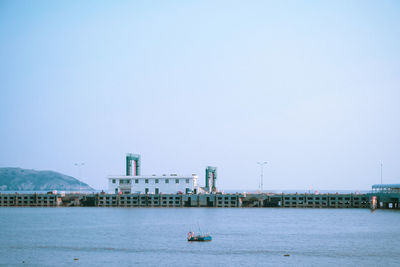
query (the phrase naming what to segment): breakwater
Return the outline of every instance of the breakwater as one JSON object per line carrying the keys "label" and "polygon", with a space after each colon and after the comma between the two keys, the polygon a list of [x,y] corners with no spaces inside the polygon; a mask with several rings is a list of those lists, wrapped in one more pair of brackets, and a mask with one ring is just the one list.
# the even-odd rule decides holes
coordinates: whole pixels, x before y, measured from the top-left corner
{"label": "breakwater", "polygon": [[81,206],[90,207],[174,207],[214,207],[219,208],[260,207],[303,208],[370,208],[370,194],[238,194],[161,194],[157,195],[153,194],[107,194],[99,193],[97,194],[0,194],[0,206],[15,207],[77,207]]}

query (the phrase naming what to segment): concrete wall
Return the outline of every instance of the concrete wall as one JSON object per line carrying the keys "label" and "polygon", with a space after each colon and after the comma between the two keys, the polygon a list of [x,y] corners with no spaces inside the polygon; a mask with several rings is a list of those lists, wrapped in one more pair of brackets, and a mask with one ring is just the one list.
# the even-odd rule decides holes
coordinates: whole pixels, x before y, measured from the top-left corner
{"label": "concrete wall", "polygon": [[[321,194],[317,195],[311,194],[249,194],[245,195],[241,194],[104,194],[68,194],[64,195],[42,194],[0,194],[0,206],[15,207],[23,206],[28,207],[85,206],[110,207],[222,207],[270,207],[293,208],[370,208],[370,199],[373,194]],[[400,208],[399,201],[399,195],[387,195],[378,197],[378,201],[384,203],[377,208],[392,208],[396,209]]]}
{"label": "concrete wall", "polygon": [[368,195],[338,194],[321,194],[317,195],[311,194],[286,194],[282,196],[282,207],[290,207],[313,208],[369,208],[369,199]]}
{"label": "concrete wall", "polygon": [[239,195],[226,195],[205,194],[201,195],[191,194],[150,194],[126,194],[122,195],[114,194],[102,194],[98,195],[97,206],[102,207],[239,207],[240,200]]}
{"label": "concrete wall", "polygon": [[61,199],[59,195],[37,194],[0,194],[0,206],[33,206],[37,207],[44,206],[42,207],[55,206],[59,206],[61,203]]}
{"label": "concrete wall", "polygon": [[247,194],[241,198],[241,207],[272,207],[295,208],[370,208],[369,194],[320,194],[316,195],[312,194]]}

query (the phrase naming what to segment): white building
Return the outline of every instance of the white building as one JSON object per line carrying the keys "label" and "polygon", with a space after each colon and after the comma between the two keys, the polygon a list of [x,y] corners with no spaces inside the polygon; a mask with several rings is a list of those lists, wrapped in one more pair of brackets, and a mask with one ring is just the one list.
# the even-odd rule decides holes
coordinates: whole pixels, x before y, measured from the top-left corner
{"label": "white building", "polygon": [[160,176],[154,175],[144,176],[146,175],[130,176],[108,176],[109,188],[109,193],[114,194],[120,193],[127,194],[175,194],[181,192],[185,194],[190,193],[198,193],[197,175],[193,174],[189,176],[179,176],[175,174],[165,175],[165,174]]}

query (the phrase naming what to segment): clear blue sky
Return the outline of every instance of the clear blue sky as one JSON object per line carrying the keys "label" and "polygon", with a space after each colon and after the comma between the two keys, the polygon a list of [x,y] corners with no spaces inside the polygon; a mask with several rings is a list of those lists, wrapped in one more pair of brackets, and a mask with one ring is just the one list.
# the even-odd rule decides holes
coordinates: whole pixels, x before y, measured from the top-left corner
{"label": "clear blue sky", "polygon": [[264,189],[369,189],[372,184],[380,182],[380,162],[384,164],[384,182],[400,184],[400,1],[395,1],[10,1],[2,0],[0,4],[0,167],[18,167],[42,170],[53,170],[75,176],[79,174],[74,162],[85,162],[81,179],[97,189],[106,189],[106,175],[125,173],[124,158],[127,152],[142,154],[142,174],[180,173],[185,174],[198,173],[202,184],[206,165],[218,166],[219,175],[218,186],[223,189],[258,189],[260,172],[256,161],[268,161],[265,171]]}

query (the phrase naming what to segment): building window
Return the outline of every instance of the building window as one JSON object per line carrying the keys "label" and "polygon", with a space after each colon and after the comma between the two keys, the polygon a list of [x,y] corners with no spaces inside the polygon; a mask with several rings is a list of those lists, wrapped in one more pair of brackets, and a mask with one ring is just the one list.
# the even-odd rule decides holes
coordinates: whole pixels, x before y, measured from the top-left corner
{"label": "building window", "polygon": [[139,183],[139,179],[135,179],[135,183]]}
{"label": "building window", "polygon": [[175,181],[178,185],[179,182],[179,179],[175,179]]}
{"label": "building window", "polygon": [[145,179],[145,183],[149,183],[149,180],[147,179]]}
{"label": "building window", "polygon": [[155,179],[155,183],[159,183],[159,179]]}
{"label": "building window", "polygon": [[189,183],[189,179],[186,179],[186,183]]}
{"label": "building window", "polygon": [[116,180],[114,179],[113,178],[112,183],[116,183]]}
{"label": "building window", "polygon": [[165,183],[169,183],[169,179],[167,179],[166,178]]}

